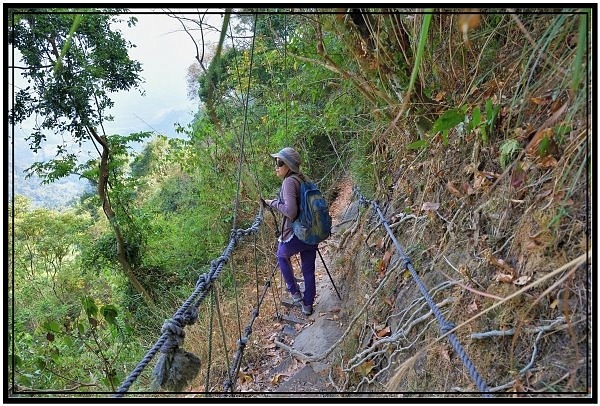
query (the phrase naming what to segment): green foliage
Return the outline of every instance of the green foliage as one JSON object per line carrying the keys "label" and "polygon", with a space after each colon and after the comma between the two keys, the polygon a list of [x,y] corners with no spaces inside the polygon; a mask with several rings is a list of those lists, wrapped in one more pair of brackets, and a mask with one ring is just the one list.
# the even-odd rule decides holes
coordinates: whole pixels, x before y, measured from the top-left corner
{"label": "green foliage", "polygon": [[[49,9],[32,12],[26,10],[12,10],[15,22],[9,26],[9,43],[21,52],[23,65],[32,69],[22,69],[21,74],[30,82],[30,86],[18,90],[11,118],[18,124],[32,115],[46,117],[39,121],[29,139],[32,150],[39,150],[46,137],[42,132],[49,130],[55,133],[64,133],[72,135],[75,142],[80,143],[90,137],[85,127],[96,127],[109,117],[103,115],[105,109],[112,107],[113,103],[109,97],[110,92],[130,89],[138,85],[141,64],[128,58],[127,51],[129,45],[119,32],[112,31],[110,25],[120,20],[107,12],[99,13],[73,14]],[[56,160],[66,162],[62,155],[69,154],[66,148],[59,148]],[[60,165],[56,168],[39,168],[63,170]],[[74,21],[79,21],[74,31]],[[43,177],[47,173],[38,172]]]}
{"label": "green foliage", "polygon": [[480,134],[483,142],[488,144],[489,136],[493,131],[500,108],[500,105],[494,106],[492,100],[488,99],[485,105],[485,117],[482,117],[481,111],[479,106],[475,106],[473,109],[471,119],[468,124],[467,131],[477,130]]}
{"label": "green foliage", "polygon": [[444,145],[448,145],[448,135],[449,131],[464,121],[465,117],[465,112],[466,106],[462,106],[462,107],[450,109],[445,111],[434,123],[432,131],[434,133],[441,132]]}
{"label": "green foliage", "polygon": [[[10,366],[16,384],[36,390],[61,390],[72,386],[74,382],[105,381],[107,386],[96,386],[96,390],[113,391],[117,380],[126,372],[121,365],[126,365],[132,356],[141,356],[142,349],[125,320],[126,314],[118,310],[118,306],[110,303],[99,304],[98,296],[104,297],[105,301],[121,299],[118,287],[124,283],[99,269],[98,274],[102,278],[90,278],[85,270],[79,268],[79,251],[86,248],[87,232],[94,232],[90,225],[90,217],[86,214],[78,214],[73,210],[62,212],[32,208],[26,200],[16,196],[14,211],[14,261],[12,271],[15,277],[13,318],[9,321],[11,334],[15,344],[14,351],[11,355],[16,361],[14,372]],[[116,376],[112,371],[120,371]]]}
{"label": "green foliage", "polygon": [[428,141],[425,139],[419,139],[419,140],[412,142],[407,145],[407,149],[412,150],[419,150],[426,149],[429,145]]}
{"label": "green foliage", "polygon": [[417,50],[417,54],[415,58],[415,63],[411,75],[408,90],[408,92],[412,92],[423,56],[425,47],[427,40],[429,30],[429,26],[432,18],[431,9],[425,9],[426,13],[423,18],[423,23],[421,29]]}
{"label": "green foliage", "polygon": [[571,125],[567,123],[561,123],[553,128],[553,139],[559,144],[563,144],[566,142],[566,138],[568,134],[570,134],[573,129]]}
{"label": "green foliage", "polygon": [[372,145],[369,139],[363,135],[362,137],[358,137],[353,141],[351,150],[355,153],[351,158],[351,169],[356,183],[364,195],[373,196],[376,190],[375,183],[376,185],[375,178],[374,166],[371,161]]}
{"label": "green foliage", "polygon": [[504,141],[500,148],[501,155],[500,156],[500,162],[502,167],[505,168],[507,165],[514,157],[521,147],[518,141],[514,139],[509,139]]}
{"label": "green foliage", "polygon": [[582,62],[586,53],[586,48],[588,43],[587,40],[589,29],[588,25],[591,18],[591,11],[586,11],[585,15],[581,14],[579,16],[579,26],[577,44],[577,51],[576,56],[573,61],[573,70],[571,91],[574,93],[579,90],[580,80],[585,75]]}

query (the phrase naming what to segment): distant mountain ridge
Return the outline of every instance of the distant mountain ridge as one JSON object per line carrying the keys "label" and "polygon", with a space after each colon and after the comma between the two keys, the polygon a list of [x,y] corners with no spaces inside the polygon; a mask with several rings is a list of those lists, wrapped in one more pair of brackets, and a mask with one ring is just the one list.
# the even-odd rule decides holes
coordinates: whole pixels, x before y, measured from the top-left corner
{"label": "distant mountain ridge", "polygon": [[21,164],[15,163],[14,168],[10,164],[7,169],[8,173],[8,195],[9,201],[12,200],[13,194],[25,196],[30,199],[33,206],[51,209],[59,209],[68,207],[76,199],[86,191],[91,191],[92,187],[87,181],[74,175],[61,179],[49,184],[42,184],[40,179],[35,175],[27,179],[24,170],[28,167]]}

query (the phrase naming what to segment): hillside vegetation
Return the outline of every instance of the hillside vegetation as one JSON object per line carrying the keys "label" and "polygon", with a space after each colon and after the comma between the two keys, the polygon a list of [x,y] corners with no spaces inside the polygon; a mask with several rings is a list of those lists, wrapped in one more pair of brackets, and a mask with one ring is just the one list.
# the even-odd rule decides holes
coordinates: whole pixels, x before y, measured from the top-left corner
{"label": "hillside vegetation", "polygon": [[[10,116],[14,123],[36,114],[48,117],[30,139],[32,149],[44,144],[43,130],[63,133],[66,140],[54,160],[34,165],[29,171],[49,183],[74,174],[95,188],[66,210],[35,208],[20,195],[9,206],[9,303],[9,396],[79,397],[112,395],[160,337],[163,328],[213,268],[237,229],[248,229],[258,217],[260,230],[241,241],[198,305],[196,318],[178,344],[189,358],[180,382],[157,386],[151,366],[138,376],[130,391],[159,397],[195,388],[220,393],[251,312],[265,301],[254,327],[264,332],[271,324],[284,293],[274,259],[276,219],[260,209],[259,198],[273,198],[280,187],[269,154],[290,145],[302,153],[302,171],[317,182],[332,204],[350,182],[353,193],[340,213],[327,253],[344,302],[338,318],[350,330],[331,361],[329,379],[338,392],[431,397],[481,396],[481,389],[463,362],[466,354],[492,391],[505,396],[590,397],[592,385],[592,325],[595,315],[591,261],[591,201],[592,21],[594,9],[370,9],[232,10],[219,28],[203,23],[203,14],[172,13],[198,47],[197,65],[189,68],[190,89],[201,100],[195,120],[178,127],[178,140],[147,132],[109,135],[110,119],[102,114],[114,89],[137,89],[141,67],[127,57],[128,44],[110,30],[109,20],[133,18],[120,9],[67,14],[51,9],[39,14],[12,8],[11,43],[25,55],[32,86],[18,93]],[[78,163],[74,153],[82,142],[96,145],[99,159]],[[265,349],[250,339],[241,365],[266,357]],[[201,34],[217,28],[224,33],[216,49],[204,49]],[[100,68],[97,61],[112,54],[116,74]],[[429,304],[434,303],[450,326],[442,329]],[[148,141],[142,153],[131,153],[130,142]],[[463,355],[449,342],[447,332],[462,343]],[[427,302],[419,285],[432,297]]]}

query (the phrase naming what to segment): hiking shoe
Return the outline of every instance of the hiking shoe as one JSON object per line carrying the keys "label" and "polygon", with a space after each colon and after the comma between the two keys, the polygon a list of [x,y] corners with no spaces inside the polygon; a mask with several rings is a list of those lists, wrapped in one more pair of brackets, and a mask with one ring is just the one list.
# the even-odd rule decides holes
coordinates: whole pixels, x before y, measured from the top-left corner
{"label": "hiking shoe", "polygon": [[296,292],[297,293],[292,294],[292,299],[294,303],[299,303],[303,299],[300,291]]}
{"label": "hiking shoe", "polygon": [[302,304],[302,313],[307,316],[311,315],[313,313],[313,309],[312,305],[306,305]]}

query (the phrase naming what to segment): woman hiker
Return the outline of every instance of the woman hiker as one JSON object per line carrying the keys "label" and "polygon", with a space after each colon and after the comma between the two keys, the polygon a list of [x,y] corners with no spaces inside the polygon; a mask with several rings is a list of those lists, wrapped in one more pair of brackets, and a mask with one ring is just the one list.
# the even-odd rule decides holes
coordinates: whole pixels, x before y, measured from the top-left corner
{"label": "woman hiker", "polygon": [[[297,174],[303,177],[299,170],[300,162],[300,155],[293,148],[287,147],[271,155],[275,160],[275,168],[276,174],[283,182],[277,199],[264,200],[264,204],[279,211],[283,216],[282,230],[278,240],[277,260],[288,291],[291,295],[294,303],[302,302],[302,314],[307,315],[312,314],[316,291],[315,278],[315,262],[318,245],[310,245],[300,240],[293,232],[292,223],[298,215],[298,206],[300,182],[293,174]],[[298,252],[300,255],[302,272],[305,286],[304,295],[300,292],[299,287],[294,277],[293,270],[290,258]]]}

